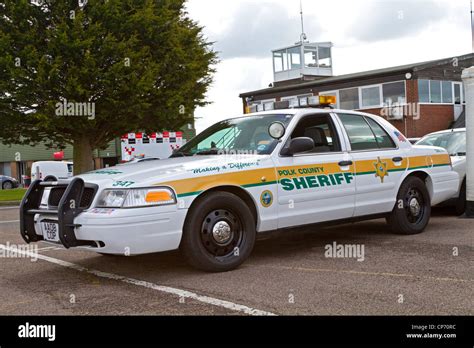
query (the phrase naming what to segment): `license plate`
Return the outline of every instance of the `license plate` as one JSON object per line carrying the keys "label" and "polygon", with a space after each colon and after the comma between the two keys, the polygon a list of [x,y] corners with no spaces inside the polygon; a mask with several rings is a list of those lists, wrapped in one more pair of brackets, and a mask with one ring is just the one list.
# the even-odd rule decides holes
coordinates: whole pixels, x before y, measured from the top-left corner
{"label": "license plate", "polygon": [[44,240],[55,242],[59,242],[59,230],[58,225],[57,223],[45,222],[41,222],[42,226],[43,236]]}

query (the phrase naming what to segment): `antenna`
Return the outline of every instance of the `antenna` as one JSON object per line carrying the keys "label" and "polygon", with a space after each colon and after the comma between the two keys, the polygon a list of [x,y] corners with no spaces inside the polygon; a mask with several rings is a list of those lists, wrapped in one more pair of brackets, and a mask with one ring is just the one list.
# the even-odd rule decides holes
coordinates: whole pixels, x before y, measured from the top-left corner
{"label": "antenna", "polygon": [[470,3],[470,10],[471,28],[472,46],[472,52],[474,52],[474,37],[473,14],[473,1],[471,0]]}
{"label": "antenna", "polygon": [[[300,0],[300,9],[301,27],[301,32],[300,39],[302,44],[306,39],[307,38],[305,33],[304,30],[304,24],[303,13],[302,0]],[[471,18],[472,16],[472,0],[471,1]]]}

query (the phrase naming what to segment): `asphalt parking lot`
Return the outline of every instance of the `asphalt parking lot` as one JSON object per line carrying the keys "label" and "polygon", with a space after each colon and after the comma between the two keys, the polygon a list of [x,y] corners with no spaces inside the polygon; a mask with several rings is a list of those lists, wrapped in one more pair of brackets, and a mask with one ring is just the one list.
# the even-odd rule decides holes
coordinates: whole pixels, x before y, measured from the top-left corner
{"label": "asphalt parking lot", "polygon": [[[389,233],[384,219],[313,230],[308,228],[268,237],[258,241],[250,259],[238,269],[230,272],[214,274],[197,271],[187,266],[176,252],[129,257],[105,256],[81,250],[64,250],[42,242],[38,244],[38,259],[7,253],[18,244],[24,244],[19,234],[18,208],[0,208],[0,315],[44,315],[49,314],[100,315],[133,314],[156,315],[208,315],[223,314],[238,315],[261,314],[294,315],[474,315],[474,258],[473,247],[474,235],[473,220],[456,218],[450,209],[435,209],[427,230],[422,234],[411,236],[400,236]],[[325,245],[340,244],[356,244],[364,246],[364,260],[325,257]]]}

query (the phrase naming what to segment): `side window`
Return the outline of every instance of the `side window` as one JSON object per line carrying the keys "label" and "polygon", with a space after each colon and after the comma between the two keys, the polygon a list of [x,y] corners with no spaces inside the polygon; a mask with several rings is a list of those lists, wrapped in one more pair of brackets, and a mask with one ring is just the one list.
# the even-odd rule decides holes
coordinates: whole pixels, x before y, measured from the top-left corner
{"label": "side window", "polygon": [[384,129],[375,121],[368,117],[363,117],[362,115],[346,114],[338,114],[339,117],[348,135],[352,150],[356,151],[359,150],[367,150],[389,148],[396,148],[396,145]]}
{"label": "side window", "polygon": [[352,150],[361,150],[380,149],[374,134],[371,129],[369,125],[365,120],[363,116],[351,114],[338,114],[339,117],[348,135]]}
{"label": "side window", "polygon": [[372,119],[366,116],[366,120],[369,124],[376,138],[379,148],[389,149],[390,148],[396,148],[396,146],[393,140],[387,133],[377,122]]}
{"label": "side window", "polygon": [[341,148],[338,136],[333,123],[329,114],[317,114],[303,117],[299,122],[291,134],[291,138],[302,137],[308,137],[313,139],[315,146],[310,153],[315,153],[336,152],[341,151]]}

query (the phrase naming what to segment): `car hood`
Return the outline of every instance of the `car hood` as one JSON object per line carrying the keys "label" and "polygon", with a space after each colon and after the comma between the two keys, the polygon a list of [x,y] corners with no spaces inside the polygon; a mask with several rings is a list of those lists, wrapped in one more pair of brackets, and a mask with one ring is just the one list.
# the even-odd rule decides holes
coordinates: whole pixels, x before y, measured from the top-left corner
{"label": "car hood", "polygon": [[207,156],[199,156],[179,157],[153,161],[147,161],[136,163],[124,164],[92,171],[78,176],[86,182],[98,184],[99,186],[128,187],[142,187],[148,185],[155,185],[166,181],[183,179],[198,176],[212,175],[236,170],[253,169],[260,166],[265,162],[269,161],[269,155],[211,155]]}

